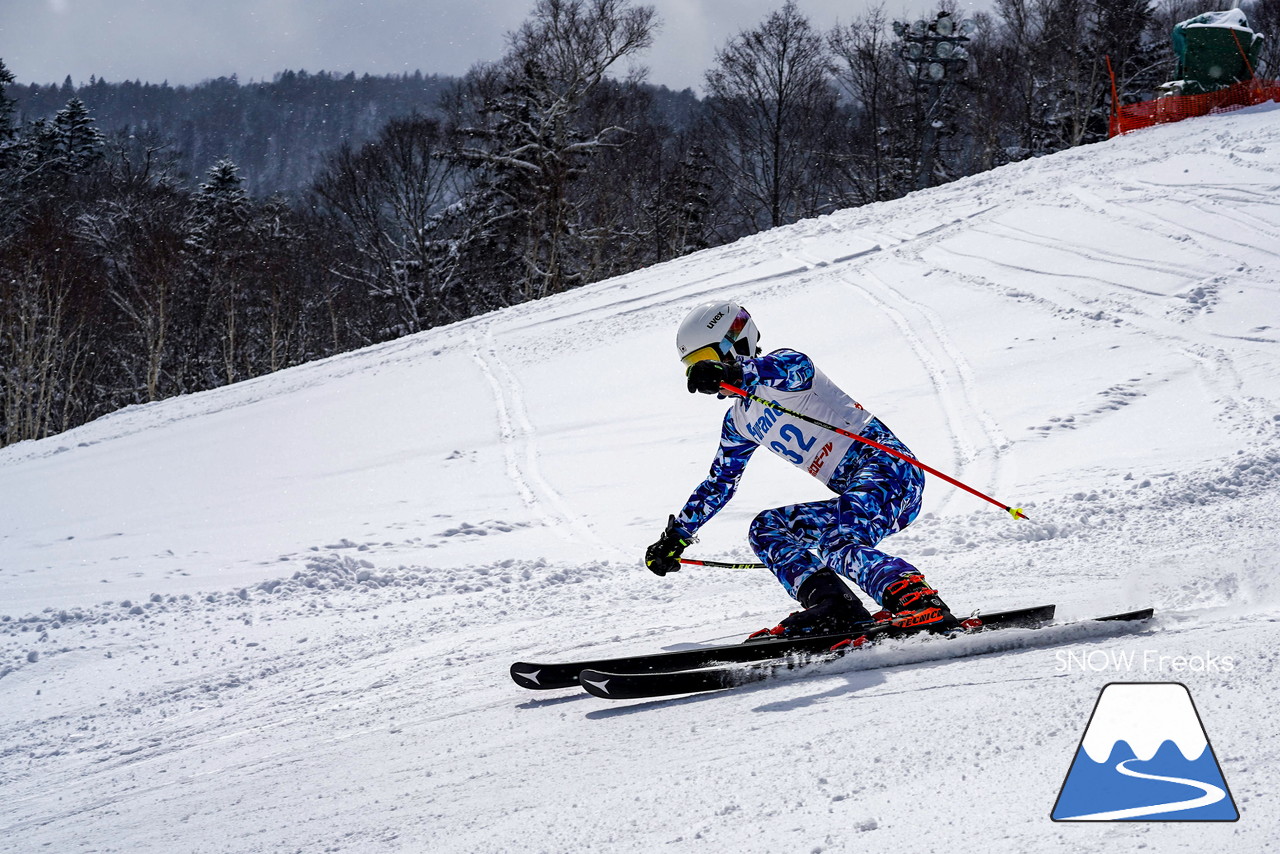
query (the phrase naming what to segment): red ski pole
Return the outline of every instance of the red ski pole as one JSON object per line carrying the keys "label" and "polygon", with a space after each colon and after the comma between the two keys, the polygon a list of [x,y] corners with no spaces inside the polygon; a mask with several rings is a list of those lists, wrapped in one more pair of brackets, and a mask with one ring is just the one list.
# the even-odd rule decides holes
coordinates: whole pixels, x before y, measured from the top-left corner
{"label": "red ski pole", "polygon": [[868,445],[908,463],[996,506],[1007,512],[1015,519],[1028,519],[1022,509],[1006,505],[994,498],[934,468],[875,441],[842,429],[789,409],[773,401],[757,396],[723,381],[720,385],[721,390],[727,394],[750,400]]}

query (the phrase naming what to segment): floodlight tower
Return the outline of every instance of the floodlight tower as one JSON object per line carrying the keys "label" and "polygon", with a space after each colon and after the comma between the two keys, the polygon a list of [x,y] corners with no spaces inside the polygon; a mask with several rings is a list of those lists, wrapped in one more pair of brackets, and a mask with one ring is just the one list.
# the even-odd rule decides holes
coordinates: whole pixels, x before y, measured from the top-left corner
{"label": "floodlight tower", "polygon": [[967,68],[969,56],[962,45],[971,39],[963,35],[963,27],[948,11],[940,11],[931,22],[922,18],[913,23],[893,22],[893,30],[902,42],[900,52],[913,76],[916,89],[925,95],[924,126],[922,136],[922,151],[916,189],[923,189],[931,185],[938,130],[943,126],[939,116],[944,88]]}

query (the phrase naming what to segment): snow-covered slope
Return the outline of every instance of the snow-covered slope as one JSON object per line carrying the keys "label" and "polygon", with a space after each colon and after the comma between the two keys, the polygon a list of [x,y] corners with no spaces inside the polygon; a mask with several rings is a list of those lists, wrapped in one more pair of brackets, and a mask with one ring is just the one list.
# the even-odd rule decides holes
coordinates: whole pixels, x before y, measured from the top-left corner
{"label": "snow-covered slope", "polygon": [[[1166,127],[1006,168],[899,200],[812,220],[563,295],[206,394],[126,410],[59,437],[0,450],[0,837],[4,851],[652,851],[1075,850],[1111,845],[1197,852],[1210,843],[1246,852],[1280,845],[1275,790],[1280,532],[1280,112],[1266,107]],[[738,638],[785,615],[792,604],[767,572],[692,569],[658,580],[638,558],[707,470],[724,404],[686,393],[672,342],[677,321],[696,302],[732,296],[748,304],[769,347],[801,348],[930,463],[1028,511],[1027,523],[932,480],[921,520],[885,545],[919,565],[957,611],[1055,601],[1066,618],[1153,603],[1162,615],[1146,633],[1002,634],[998,653],[948,660],[942,647],[870,671],[850,660],[816,673],[725,694],[612,706],[577,692],[531,695],[506,678],[511,660],[647,651]],[[1236,824],[1054,825],[1048,816],[1101,684],[1130,679],[1187,683],[1243,817]],[[825,497],[815,482],[768,455],[753,460],[737,498],[704,532],[691,556],[750,559],[745,527],[761,508]]]}

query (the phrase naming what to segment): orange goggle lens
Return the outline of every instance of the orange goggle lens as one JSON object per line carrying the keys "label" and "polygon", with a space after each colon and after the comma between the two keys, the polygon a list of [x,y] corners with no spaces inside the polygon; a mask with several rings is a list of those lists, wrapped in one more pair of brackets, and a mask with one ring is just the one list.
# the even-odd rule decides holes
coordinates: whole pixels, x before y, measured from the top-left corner
{"label": "orange goggle lens", "polygon": [[694,351],[681,358],[682,363],[690,367],[698,362],[706,360],[720,361],[721,357],[717,349],[713,346],[709,345]]}

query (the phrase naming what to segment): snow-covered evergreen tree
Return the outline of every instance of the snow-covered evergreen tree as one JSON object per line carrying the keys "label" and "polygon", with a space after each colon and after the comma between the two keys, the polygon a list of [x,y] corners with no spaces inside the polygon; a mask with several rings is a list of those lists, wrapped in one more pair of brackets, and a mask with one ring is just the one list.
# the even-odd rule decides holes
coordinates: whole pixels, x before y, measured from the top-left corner
{"label": "snow-covered evergreen tree", "polygon": [[471,139],[458,155],[476,173],[475,187],[463,204],[473,223],[469,254],[496,260],[492,273],[511,288],[507,301],[537,298],[582,284],[590,253],[583,227],[582,200],[574,193],[574,184],[584,173],[588,164],[603,148],[623,142],[624,128],[583,126],[579,119],[587,99],[613,65],[650,44],[656,17],[651,6],[630,7],[627,0],[538,0],[530,19],[509,38],[510,50],[499,64],[473,71],[470,84],[481,105],[464,133]]}
{"label": "snow-covered evergreen tree", "polygon": [[15,77],[4,64],[3,59],[0,59],[0,168],[4,165],[4,158],[7,148],[17,136],[17,129],[14,118],[16,101],[8,94],[8,89],[15,81]]}
{"label": "snow-covered evergreen tree", "polygon": [[52,124],[56,137],[56,147],[59,167],[72,172],[80,172],[100,159],[104,150],[104,139],[83,101],[73,97],[54,117]]}
{"label": "snow-covered evergreen tree", "polygon": [[714,223],[714,164],[702,144],[694,143],[684,158],[678,162],[658,188],[656,198],[653,203],[658,260],[666,260],[707,248],[711,245]]}
{"label": "snow-covered evergreen tree", "polygon": [[254,204],[245,189],[237,166],[227,158],[214,165],[194,196],[185,240],[190,288],[181,298],[187,315],[185,329],[194,339],[183,349],[191,360],[184,373],[185,379],[196,387],[207,387],[224,382],[229,383],[248,376],[242,361],[241,316],[253,283]]}
{"label": "snow-covered evergreen tree", "polygon": [[17,128],[14,121],[15,101],[9,95],[7,90],[14,82],[15,78],[0,58],[0,210],[0,247],[4,244],[9,222],[13,219],[15,210],[19,204],[18,193],[18,177],[13,168],[17,159]]}
{"label": "snow-covered evergreen tree", "polygon": [[194,200],[195,208],[189,244],[198,251],[214,251],[220,240],[230,233],[237,233],[247,227],[251,212],[251,200],[243,185],[243,180],[235,163],[228,159],[222,159],[213,166],[204,182],[200,184]]}

